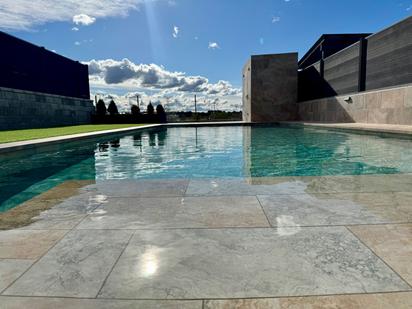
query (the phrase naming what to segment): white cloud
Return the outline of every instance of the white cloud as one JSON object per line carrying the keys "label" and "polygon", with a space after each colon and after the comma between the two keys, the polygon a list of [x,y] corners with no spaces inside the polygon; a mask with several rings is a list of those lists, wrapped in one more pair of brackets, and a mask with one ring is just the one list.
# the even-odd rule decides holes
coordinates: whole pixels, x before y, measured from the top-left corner
{"label": "white cloud", "polygon": [[51,22],[72,21],[74,15],[84,14],[97,19],[101,18],[119,16],[126,16],[130,10],[137,10],[144,2],[153,1],[166,1],[164,0],[62,0],[58,1],[54,0],[2,0],[0,3],[0,28],[11,30],[29,30],[36,26]]}
{"label": "white cloud", "polygon": [[96,20],[97,19],[86,14],[79,14],[74,16],[73,17],[73,23],[77,24],[75,25],[80,25],[87,26],[93,24]]}
{"label": "white cloud", "polygon": [[275,16],[273,17],[272,18],[272,23],[276,23],[280,21],[280,17],[279,16]]}
{"label": "white cloud", "polygon": [[208,48],[211,49],[218,49],[221,47],[217,44],[219,43],[213,42],[209,42]]}
{"label": "white cloud", "polygon": [[[130,112],[131,105],[136,104],[136,95],[140,96],[139,97],[141,111],[145,110],[150,101],[155,106],[161,103],[167,111],[194,111],[194,97],[192,94],[180,93],[169,93],[167,94],[161,93],[150,94],[142,91],[134,92],[129,92],[120,95],[109,91],[101,91],[97,90],[91,94],[93,99],[95,95],[107,102],[113,99],[115,102],[120,112]],[[210,110],[239,111],[241,110],[241,99],[238,97],[211,97],[199,95],[197,97],[197,110],[201,112]]]}
{"label": "white cloud", "polygon": [[75,31],[79,31],[79,28],[78,27],[74,27],[70,30]]}
{"label": "white cloud", "polygon": [[264,38],[261,37],[259,40],[260,45],[264,45]]}
{"label": "white cloud", "polygon": [[188,110],[192,105],[193,95],[197,94],[200,102],[204,105],[205,110],[210,109],[210,104],[213,100],[218,99],[220,105],[216,108],[227,110],[239,110],[241,99],[241,89],[233,87],[228,81],[219,81],[216,83],[210,83],[206,77],[200,76],[191,76],[181,72],[174,72],[166,70],[164,67],[154,64],[136,64],[127,59],[119,61],[109,59],[104,60],[93,60],[87,63],[89,66],[89,77],[91,88],[94,89],[94,93],[104,90],[106,94],[128,91],[126,94],[118,95],[118,100],[123,100],[126,109],[128,109],[128,102],[133,93],[131,89],[140,89],[141,98],[149,98],[154,102],[161,102],[171,110]]}
{"label": "white cloud", "polygon": [[78,41],[76,41],[75,40],[74,45],[78,46],[82,44]]}
{"label": "white cloud", "polygon": [[235,88],[229,83],[225,81],[220,81],[214,84],[210,83],[206,77],[198,76],[191,76],[181,72],[174,72],[166,70],[164,67],[154,64],[136,64],[128,59],[119,60],[107,59],[105,60],[92,60],[85,63],[89,65],[89,74],[91,78],[91,83],[98,85],[119,85],[130,88],[137,87],[141,87],[160,90],[165,89],[171,89],[175,91],[186,92],[201,92],[205,94],[236,95],[240,93],[239,89]]}
{"label": "white cloud", "polygon": [[411,11],[412,9],[412,5],[409,5],[406,9],[406,11]]}
{"label": "white cloud", "polygon": [[179,34],[180,30],[179,27],[175,26],[174,25],[173,30],[172,36],[175,38],[177,38]]}

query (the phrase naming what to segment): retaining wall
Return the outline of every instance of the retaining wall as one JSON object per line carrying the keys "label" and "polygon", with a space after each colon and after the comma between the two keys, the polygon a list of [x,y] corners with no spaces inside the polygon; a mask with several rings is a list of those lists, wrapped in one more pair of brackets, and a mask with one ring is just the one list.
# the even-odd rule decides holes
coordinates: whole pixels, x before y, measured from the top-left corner
{"label": "retaining wall", "polygon": [[310,122],[354,122],[380,124],[412,125],[412,84],[394,88],[389,88],[346,95],[319,99],[298,103],[298,120]]}
{"label": "retaining wall", "polygon": [[42,93],[0,87],[0,130],[47,127],[67,125],[86,124],[91,122],[91,115],[94,111],[94,107],[91,100],[54,95]]}

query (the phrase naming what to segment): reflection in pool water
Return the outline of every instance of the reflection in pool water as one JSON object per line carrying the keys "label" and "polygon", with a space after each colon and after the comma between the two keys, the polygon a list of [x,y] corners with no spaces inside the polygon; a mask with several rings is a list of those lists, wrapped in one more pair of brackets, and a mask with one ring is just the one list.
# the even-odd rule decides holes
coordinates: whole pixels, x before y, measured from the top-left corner
{"label": "reflection in pool water", "polygon": [[46,147],[40,151],[27,151],[1,156],[0,161],[0,210],[12,207],[67,180],[86,179],[104,180],[109,179],[172,178],[200,178],[287,176],[346,175],[405,173],[412,172],[412,141],[408,140],[355,134],[301,127],[239,126],[212,127],[158,128],[138,132],[124,136],[102,138],[90,141],[74,142]]}

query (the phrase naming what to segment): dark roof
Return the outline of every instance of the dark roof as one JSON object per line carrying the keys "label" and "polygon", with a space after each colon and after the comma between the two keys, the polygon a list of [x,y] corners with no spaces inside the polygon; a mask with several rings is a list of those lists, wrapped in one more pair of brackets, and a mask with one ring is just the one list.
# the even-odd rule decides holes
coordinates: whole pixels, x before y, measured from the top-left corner
{"label": "dark roof", "polygon": [[361,39],[371,35],[371,33],[355,33],[351,34],[323,34],[316,42],[308,51],[299,61],[298,66],[300,70],[311,65],[315,63],[321,59],[321,48],[323,49],[325,58],[355,43]]}

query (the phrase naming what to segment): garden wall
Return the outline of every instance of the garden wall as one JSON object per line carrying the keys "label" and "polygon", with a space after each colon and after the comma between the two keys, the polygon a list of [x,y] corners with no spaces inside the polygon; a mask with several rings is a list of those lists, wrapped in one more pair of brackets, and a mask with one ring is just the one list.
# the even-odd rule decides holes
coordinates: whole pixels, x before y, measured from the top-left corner
{"label": "garden wall", "polygon": [[34,128],[69,125],[86,124],[91,122],[91,116],[94,111],[94,106],[91,100],[85,99],[68,97],[42,93],[0,87],[0,130],[15,129]]}
{"label": "garden wall", "polygon": [[302,102],[298,104],[298,120],[310,122],[335,122],[339,123],[346,122],[353,122],[383,124],[412,125],[412,84],[399,87],[392,88],[355,93],[348,95],[325,98]]}

